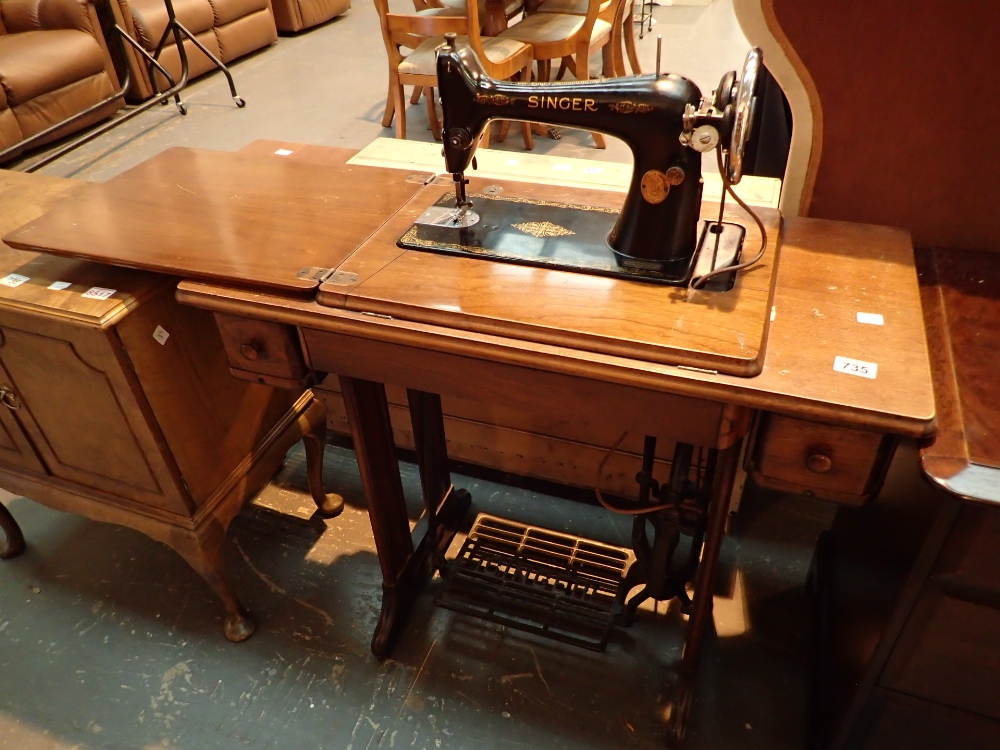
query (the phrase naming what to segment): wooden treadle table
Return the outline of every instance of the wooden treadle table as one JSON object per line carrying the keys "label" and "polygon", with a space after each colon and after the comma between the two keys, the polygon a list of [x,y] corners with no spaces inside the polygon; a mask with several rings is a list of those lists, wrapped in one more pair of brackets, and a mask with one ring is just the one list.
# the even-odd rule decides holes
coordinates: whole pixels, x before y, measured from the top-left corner
{"label": "wooden treadle table", "polygon": [[[685,291],[613,279],[400,250],[394,241],[445,188],[399,170],[344,165],[345,153],[289,146],[287,156],[170,150],[7,236],[5,242],[20,247],[173,273],[185,277],[178,299],[215,312],[234,373],[264,382],[295,384],[320,372],[337,374],[348,411],[383,576],[383,609],[371,647],[378,656],[386,656],[439,552],[448,547],[469,497],[451,485],[439,395],[502,401],[505,406],[598,425],[609,434],[651,435],[709,449],[715,456],[704,553],[697,575],[680,671],[692,677],[711,610],[711,588],[740,447],[756,413],[771,420],[755,439],[753,461],[765,475],[815,478],[821,490],[859,497],[878,482],[898,437],[924,437],[934,429],[934,403],[912,249],[906,232],[885,228],[785,217],[762,209],[774,243],[760,268],[741,276],[732,292],[686,297]],[[414,541],[407,521],[385,393],[384,383],[406,387],[429,522],[426,536]],[[509,195],[619,206],[620,194],[492,180]],[[682,736],[691,692],[684,687],[670,723],[674,737]],[[840,460],[860,440],[874,449],[854,462]],[[132,220],[104,223],[111,206]],[[787,434],[797,436],[800,455],[789,458]]]}

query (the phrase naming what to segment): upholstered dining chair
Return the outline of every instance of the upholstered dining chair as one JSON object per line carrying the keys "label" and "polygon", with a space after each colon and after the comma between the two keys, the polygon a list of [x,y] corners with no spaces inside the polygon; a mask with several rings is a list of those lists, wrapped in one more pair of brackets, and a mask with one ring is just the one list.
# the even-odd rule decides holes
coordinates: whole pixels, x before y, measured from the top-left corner
{"label": "upholstered dining chair", "polygon": [[[598,18],[603,0],[585,0],[587,7],[586,15],[554,12],[532,14],[500,33],[497,38],[515,40],[531,45],[538,65],[538,81],[547,81],[551,76],[551,61],[569,58],[573,61],[572,72],[578,80],[590,79],[589,66],[589,57],[598,50],[602,51],[603,75],[610,77],[614,74],[612,60],[612,23]],[[602,134],[592,133],[597,148],[605,148],[606,144]]]}
{"label": "upholstered dining chair", "polygon": [[[634,0],[601,0],[597,18],[612,24],[612,62],[615,76],[629,75],[624,62],[623,46],[628,56],[629,64],[634,75],[640,75],[642,71],[639,63],[635,44],[634,25],[632,21],[632,12]],[[542,13],[559,13],[582,16],[586,15],[590,4],[589,0],[544,0],[535,12]]]}
{"label": "upholstered dining chair", "polygon": [[[383,127],[389,127],[395,118],[397,138],[406,138],[404,85],[420,86],[425,90],[430,124],[435,139],[440,139],[440,125],[435,108],[433,90],[436,86],[436,50],[444,41],[443,34],[456,32],[459,44],[468,43],[492,78],[499,80],[516,79],[530,82],[533,59],[531,46],[516,40],[481,36],[478,3],[469,3],[464,10],[431,8],[412,14],[396,14],[389,11],[388,0],[373,0],[378,12],[389,63],[389,82],[386,106],[382,122]],[[531,149],[533,145],[530,128],[525,123],[522,128],[526,148]],[[412,50],[404,55],[404,49]]]}

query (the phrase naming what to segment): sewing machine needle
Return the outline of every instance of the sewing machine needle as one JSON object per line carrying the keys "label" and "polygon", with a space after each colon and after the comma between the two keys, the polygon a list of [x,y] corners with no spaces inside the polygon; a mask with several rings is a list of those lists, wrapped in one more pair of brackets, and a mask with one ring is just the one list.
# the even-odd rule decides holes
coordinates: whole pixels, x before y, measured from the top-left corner
{"label": "sewing machine needle", "polygon": [[656,64],[655,68],[656,72],[656,78],[660,77],[661,73],[661,62],[662,40],[662,34],[658,34],[657,38],[656,55]]}

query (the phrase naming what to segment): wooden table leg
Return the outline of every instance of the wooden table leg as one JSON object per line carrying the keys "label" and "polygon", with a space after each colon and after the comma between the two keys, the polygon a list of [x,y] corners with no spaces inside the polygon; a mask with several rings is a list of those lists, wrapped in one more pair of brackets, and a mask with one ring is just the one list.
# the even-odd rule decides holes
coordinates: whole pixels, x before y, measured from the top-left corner
{"label": "wooden table leg", "polygon": [[344,510],[344,498],[336,493],[328,493],[324,491],[322,478],[323,458],[326,443],[327,419],[327,411],[324,403],[314,398],[299,419],[303,437],[306,459],[308,485],[311,496],[317,507],[319,515],[325,518],[332,518],[337,516]]}
{"label": "wooden table leg", "polygon": [[6,559],[14,557],[22,553],[25,548],[25,544],[23,535],[16,521],[4,505],[0,502],[0,530],[3,531],[5,539],[4,545],[0,547],[0,559]]}
{"label": "wooden table leg", "polygon": [[417,550],[417,556],[430,555],[436,569],[443,571],[444,555],[454,536],[462,519],[467,513],[471,504],[471,497],[466,490],[455,488],[452,484],[448,465],[447,446],[441,403],[439,395],[410,389],[407,393],[423,495],[427,514],[427,531]]}
{"label": "wooden table leg", "polygon": [[438,395],[415,391],[409,393],[423,490],[428,511],[428,530],[415,549],[410,531],[385,391],[381,383],[340,376],[340,385],[348,416],[363,485],[369,507],[369,514],[383,578],[382,608],[371,645],[372,653],[379,658],[386,658],[405,622],[417,595],[443,555],[469,505],[468,492],[452,488],[447,467],[447,455],[440,401]]}
{"label": "wooden table leg", "polygon": [[741,440],[733,446],[718,452],[710,499],[707,535],[694,585],[692,613],[687,624],[675,702],[668,726],[668,736],[672,744],[678,744],[683,741],[691,705],[695,677],[707,629],[711,621],[713,606],[713,583],[725,530],[726,521],[731,494],[740,452]]}

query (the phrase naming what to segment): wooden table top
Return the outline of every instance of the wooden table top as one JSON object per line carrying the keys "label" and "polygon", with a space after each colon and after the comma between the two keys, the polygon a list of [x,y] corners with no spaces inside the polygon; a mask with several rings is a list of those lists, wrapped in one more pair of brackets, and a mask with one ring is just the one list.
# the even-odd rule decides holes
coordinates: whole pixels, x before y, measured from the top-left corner
{"label": "wooden table top", "polygon": [[309,296],[318,285],[316,278],[296,276],[302,268],[335,268],[422,186],[428,175],[409,181],[400,171],[339,164],[318,165],[301,161],[185,148],[172,148],[147,161],[56,206],[52,211],[3,238],[12,247],[197,278],[241,284]]}
{"label": "wooden table top", "polygon": [[933,364],[939,421],[938,431],[933,442],[921,451],[922,467],[929,477],[949,491],[971,500],[1000,502],[1000,378],[997,373],[996,360],[1000,345],[1000,256],[986,252],[927,250],[919,253],[924,311]]}
{"label": "wooden table top", "polygon": [[[664,285],[401,248],[396,243],[421,213],[441,196],[452,192],[450,185],[428,185],[339,267],[337,278],[322,284],[317,299],[321,304],[455,328],[669,364],[689,366],[746,376],[756,375],[761,369],[770,311],[777,251],[780,241],[780,215],[772,209],[757,209],[769,231],[769,251],[752,272],[739,274],[733,289],[727,292],[696,292]],[[470,195],[497,186],[505,198],[535,200],[616,209],[622,204],[622,194],[559,186],[470,178]],[[735,205],[725,218],[747,227],[743,258],[753,257],[760,245],[760,233],[750,217]],[[718,205],[704,203],[703,218],[718,216]]]}
{"label": "wooden table top", "polygon": [[[460,329],[441,317],[440,301],[414,298],[407,273],[371,274],[356,298],[410,308],[407,318],[385,317],[370,309],[346,309],[350,293],[340,298],[344,307],[324,306],[309,298],[317,283],[289,277],[289,272],[304,265],[338,266],[423,186],[404,182],[398,170],[311,164],[301,159],[173,149],[68,203],[8,236],[18,246],[44,247],[54,253],[158,270],[216,283],[184,282],[178,296],[186,301],[357,336],[571,374],[581,377],[718,400],[817,420],[919,436],[934,430],[934,403],[912,251],[907,233],[888,228],[795,218],[785,221],[773,301],[774,308],[761,373],[754,378],[698,371],[636,357],[625,347],[615,352],[586,350],[575,340],[526,338],[523,332],[539,323],[518,318],[517,305],[505,305],[493,326],[484,307],[475,311],[482,325]],[[458,289],[465,274],[490,274],[479,261],[447,265]],[[642,338],[628,333],[630,311],[620,311],[623,338]],[[529,290],[543,298],[531,309],[544,312],[545,284]],[[859,322],[858,313],[882,317],[878,325]],[[522,293],[506,284],[492,298]],[[355,266],[373,257],[367,252],[350,259]],[[379,272],[396,265],[375,257]],[[326,289],[328,304],[345,291]],[[849,373],[849,367],[866,370],[869,377]],[[672,328],[673,322],[665,315],[663,329]],[[591,198],[620,201],[619,195]]]}
{"label": "wooden table top", "polygon": [[[333,332],[368,340],[561,373],[587,379],[703,398],[824,422],[915,437],[927,436],[934,431],[935,411],[930,369],[911,245],[905,232],[890,228],[797,218],[785,219],[783,251],[774,293],[775,310],[761,374],[751,378],[703,372],[665,364],[423,323],[324,306],[313,302],[188,281],[178,286],[178,300],[197,306]],[[875,378],[859,377],[834,367],[838,355],[878,365]],[[385,362],[385,382],[406,385],[405,374]],[[857,312],[883,315],[883,325],[858,323]]]}

